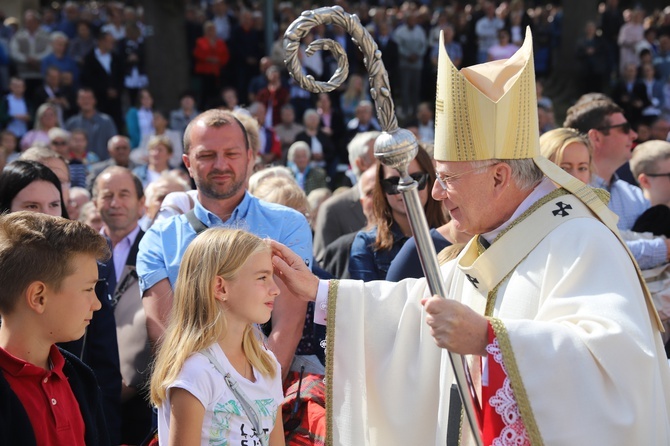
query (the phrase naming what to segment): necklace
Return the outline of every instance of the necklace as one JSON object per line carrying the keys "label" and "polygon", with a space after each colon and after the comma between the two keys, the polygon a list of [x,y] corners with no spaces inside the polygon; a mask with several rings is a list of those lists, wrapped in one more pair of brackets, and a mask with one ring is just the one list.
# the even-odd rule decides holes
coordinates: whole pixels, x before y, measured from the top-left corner
{"label": "necklace", "polygon": [[253,376],[253,371],[249,371],[250,365],[250,364],[246,356],[243,356],[243,363],[241,368],[234,366],[238,373],[246,379],[251,380],[252,380]]}

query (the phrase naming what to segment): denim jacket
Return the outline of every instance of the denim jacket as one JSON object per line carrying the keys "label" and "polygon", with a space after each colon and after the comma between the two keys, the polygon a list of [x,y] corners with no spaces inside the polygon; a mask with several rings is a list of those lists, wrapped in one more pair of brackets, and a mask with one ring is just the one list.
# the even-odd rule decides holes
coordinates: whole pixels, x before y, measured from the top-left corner
{"label": "denim jacket", "polygon": [[390,250],[375,250],[374,245],[377,235],[377,226],[367,231],[359,231],[356,236],[352,245],[350,254],[349,269],[351,279],[358,279],[366,281],[379,280],[384,280],[392,261],[408,239],[401,231],[397,224],[394,223],[391,228],[394,242]]}

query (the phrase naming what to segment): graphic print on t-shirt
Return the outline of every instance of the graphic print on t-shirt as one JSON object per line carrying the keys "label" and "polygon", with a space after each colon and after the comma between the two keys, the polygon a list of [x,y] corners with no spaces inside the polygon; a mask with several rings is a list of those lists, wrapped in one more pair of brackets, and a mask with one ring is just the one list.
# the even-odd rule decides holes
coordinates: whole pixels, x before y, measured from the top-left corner
{"label": "graphic print on t-shirt", "polygon": [[[210,439],[209,444],[213,446],[262,446],[257,433],[239,403],[236,400],[232,399],[224,404],[218,403],[214,405],[210,431]],[[262,419],[270,419],[270,425],[274,424],[274,418],[278,409],[278,404],[272,397],[267,399],[262,399],[254,400],[256,410]],[[234,444],[230,441],[230,437],[237,437],[230,428],[235,425],[239,425],[240,444]],[[269,435],[269,430],[264,427],[265,434]]]}

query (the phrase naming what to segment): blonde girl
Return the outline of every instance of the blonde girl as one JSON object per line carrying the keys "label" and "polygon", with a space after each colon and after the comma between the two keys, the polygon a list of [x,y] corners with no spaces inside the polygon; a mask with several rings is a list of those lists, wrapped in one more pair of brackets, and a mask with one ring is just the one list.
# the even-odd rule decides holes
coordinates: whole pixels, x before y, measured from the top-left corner
{"label": "blonde girl", "polygon": [[279,409],[283,397],[279,364],[273,354],[263,346],[255,325],[269,321],[274,299],[280,292],[273,279],[271,252],[267,242],[244,231],[219,228],[212,228],[201,233],[188,247],[182,261],[175,289],[174,302],[170,323],[158,351],[151,380],[151,400],[158,408],[159,444],[176,445],[214,444],[231,445],[284,445],[284,438]]}

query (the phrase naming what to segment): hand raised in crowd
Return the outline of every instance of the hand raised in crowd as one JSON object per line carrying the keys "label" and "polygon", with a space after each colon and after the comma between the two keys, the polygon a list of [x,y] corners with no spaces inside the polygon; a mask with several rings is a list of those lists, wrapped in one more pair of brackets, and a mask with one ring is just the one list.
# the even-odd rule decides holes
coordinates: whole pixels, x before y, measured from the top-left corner
{"label": "hand raised in crowd", "polygon": [[318,288],[319,279],[311,272],[310,268],[306,265],[301,257],[296,254],[289,248],[278,242],[271,240],[270,243],[273,253],[272,261],[276,276],[281,279],[291,293],[305,301],[311,301],[315,300]]}
{"label": "hand raised in crowd", "polygon": [[451,299],[445,299],[435,295],[429,298],[423,298],[421,302],[427,313],[426,322],[431,328],[431,334],[435,339],[437,345],[448,350],[453,353],[461,354],[486,355],[486,348],[488,341],[488,322],[486,318],[465,305]]}

